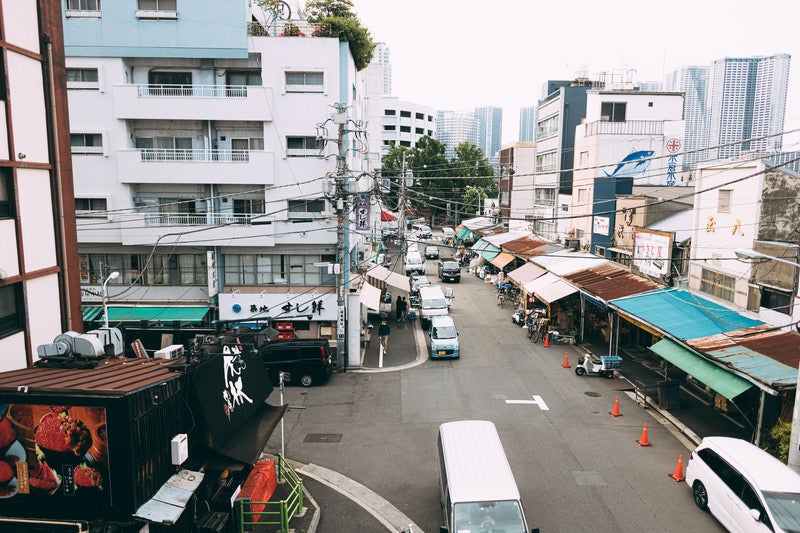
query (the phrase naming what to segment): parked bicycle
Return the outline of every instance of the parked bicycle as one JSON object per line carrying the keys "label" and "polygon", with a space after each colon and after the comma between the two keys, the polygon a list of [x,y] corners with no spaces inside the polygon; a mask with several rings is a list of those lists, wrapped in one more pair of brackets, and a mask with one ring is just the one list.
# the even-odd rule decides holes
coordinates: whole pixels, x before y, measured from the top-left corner
{"label": "parked bicycle", "polygon": [[528,339],[533,343],[537,343],[541,337],[542,340],[546,334],[547,336],[547,326],[548,320],[543,318],[532,317],[531,321],[528,327]]}

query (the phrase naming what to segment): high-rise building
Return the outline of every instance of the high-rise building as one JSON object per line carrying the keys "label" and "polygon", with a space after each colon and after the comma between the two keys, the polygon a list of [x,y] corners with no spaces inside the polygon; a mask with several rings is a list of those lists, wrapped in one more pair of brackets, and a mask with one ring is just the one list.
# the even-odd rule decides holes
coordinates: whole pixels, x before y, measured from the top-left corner
{"label": "high-rise building", "polygon": [[474,112],[478,135],[477,144],[491,165],[496,167],[499,162],[499,153],[502,141],[502,108],[491,106],[477,107]]}
{"label": "high-rise building", "polygon": [[710,70],[708,66],[684,66],[667,75],[664,85],[665,91],[676,92],[681,92],[685,93],[684,106],[685,134],[684,138],[685,143],[682,149],[684,153],[683,160],[683,170],[694,170],[698,161],[704,161],[708,159],[708,152],[701,150],[709,146],[708,139],[709,112],[707,98],[708,79]]}
{"label": "high-rise building", "polygon": [[528,141],[536,141],[536,131],[537,113],[538,109],[535,105],[529,107],[524,107],[520,109],[519,124],[519,141],[523,142]]}
{"label": "high-rise building", "polygon": [[384,95],[388,95],[392,94],[392,70],[390,58],[390,48],[386,43],[378,42],[374,51],[373,59],[368,68],[377,68],[380,72],[382,80],[382,90]]}
{"label": "high-rise building", "polygon": [[478,126],[474,112],[437,111],[436,116],[436,125],[435,138],[444,144],[446,148],[445,154],[448,159],[452,159],[455,154],[455,148],[463,142],[468,142],[472,144],[478,145]]}
{"label": "high-rise building", "polygon": [[784,124],[790,60],[790,54],[781,53],[768,56],[718,59],[711,64],[708,95],[709,117],[709,143],[713,146],[724,145],[717,149],[717,158],[737,157],[742,151],[754,150],[762,152],[781,149]]}
{"label": "high-rise building", "polygon": [[38,359],[37,350],[38,345],[52,343],[55,337],[69,330],[83,332],[80,286],[77,271],[78,261],[66,89],[60,1],[37,0],[16,4],[3,10],[1,21],[3,39],[0,43],[4,67],[0,76],[0,99],[3,103],[0,121],[0,295],[0,371],[29,367]]}

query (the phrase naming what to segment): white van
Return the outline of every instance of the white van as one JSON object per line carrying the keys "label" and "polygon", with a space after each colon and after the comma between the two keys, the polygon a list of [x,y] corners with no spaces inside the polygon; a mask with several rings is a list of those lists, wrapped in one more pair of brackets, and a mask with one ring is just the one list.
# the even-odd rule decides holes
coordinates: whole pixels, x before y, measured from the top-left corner
{"label": "white van", "polygon": [[448,315],[447,301],[441,287],[437,286],[427,286],[419,288],[421,308],[421,318],[423,325],[427,325],[433,316]]}
{"label": "white van", "polygon": [[438,456],[441,502],[445,523],[439,530],[445,533],[475,533],[487,531],[502,531],[508,533],[528,533],[528,529],[515,480],[495,426],[491,421],[467,420],[444,423],[439,427],[438,442]]}
{"label": "white van", "polygon": [[420,254],[411,252],[406,256],[405,267],[405,271],[406,275],[410,275],[416,273],[420,274],[424,274],[425,272],[424,260]]}
{"label": "white van", "polygon": [[713,514],[721,524],[730,531],[757,532],[781,532],[798,531],[800,527],[800,476],[788,466],[758,447],[744,440],[727,437],[706,437],[691,454],[685,473],[687,485],[692,488],[694,500],[698,507]]}

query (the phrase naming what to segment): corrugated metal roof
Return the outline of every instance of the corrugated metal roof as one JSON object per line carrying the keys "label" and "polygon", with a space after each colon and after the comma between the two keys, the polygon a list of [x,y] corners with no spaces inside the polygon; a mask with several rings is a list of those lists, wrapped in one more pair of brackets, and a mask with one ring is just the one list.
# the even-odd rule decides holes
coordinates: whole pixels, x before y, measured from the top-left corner
{"label": "corrugated metal roof", "polygon": [[518,232],[503,232],[501,233],[496,233],[496,234],[484,237],[484,241],[485,240],[496,246],[499,246],[508,241],[514,240],[519,238],[525,234]]}
{"label": "corrugated metal roof", "polygon": [[508,273],[508,277],[519,286],[521,286],[538,277],[546,273],[545,269],[532,263],[527,263]]}
{"label": "corrugated metal roof", "polygon": [[540,255],[544,253],[550,253],[543,250],[538,250],[539,247],[549,244],[548,242],[535,239],[529,236],[524,236],[524,237],[505,242],[501,246],[504,250],[515,255],[527,258],[536,255]]}
{"label": "corrugated metal roof", "polygon": [[731,331],[763,325],[763,322],[749,318],[737,312],[684,290],[667,288],[624,298],[613,299],[609,303],[610,307],[626,312],[640,320],[656,327],[681,340],[694,339]]}
{"label": "corrugated metal roof", "polygon": [[27,394],[70,395],[81,395],[89,397],[121,397],[159,383],[179,378],[180,374],[169,368],[177,362],[169,360],[120,359],[102,359],[96,368],[84,368],[76,369],[35,367],[0,373],[0,392],[8,394],[20,394],[19,387],[27,387]]}
{"label": "corrugated metal roof", "polygon": [[[793,332],[771,330],[767,331],[759,327],[705,337],[688,341],[691,346],[710,357],[740,369],[752,367],[756,377],[773,386],[780,387],[794,385],[797,378],[797,369],[800,362],[800,334]],[[756,354],[769,359],[766,361],[756,361]]]}
{"label": "corrugated metal roof", "polygon": [[634,274],[628,270],[613,263],[608,263],[599,266],[570,273],[563,275],[564,278],[590,295],[606,302],[615,299],[642,293],[661,288],[662,286],[650,280]]}
{"label": "corrugated metal roof", "polygon": [[483,237],[497,234],[501,233],[505,233],[505,228],[504,224],[500,223],[484,227],[474,229],[473,232],[479,236]]}
{"label": "corrugated metal roof", "polygon": [[546,266],[549,271],[560,276],[564,276],[569,273],[575,272],[589,268],[597,267],[609,263],[609,261],[603,258],[589,254],[574,257],[565,261],[555,262]]}

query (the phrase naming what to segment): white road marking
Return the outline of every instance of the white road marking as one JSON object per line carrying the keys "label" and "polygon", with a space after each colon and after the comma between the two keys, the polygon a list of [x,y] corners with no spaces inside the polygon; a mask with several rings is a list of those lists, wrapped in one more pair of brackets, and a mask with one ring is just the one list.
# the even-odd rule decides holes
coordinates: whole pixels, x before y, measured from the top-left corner
{"label": "white road marking", "polygon": [[538,405],[541,410],[549,410],[549,408],[544,401],[541,396],[536,395],[532,395],[533,400],[504,400],[508,404],[531,404]]}

